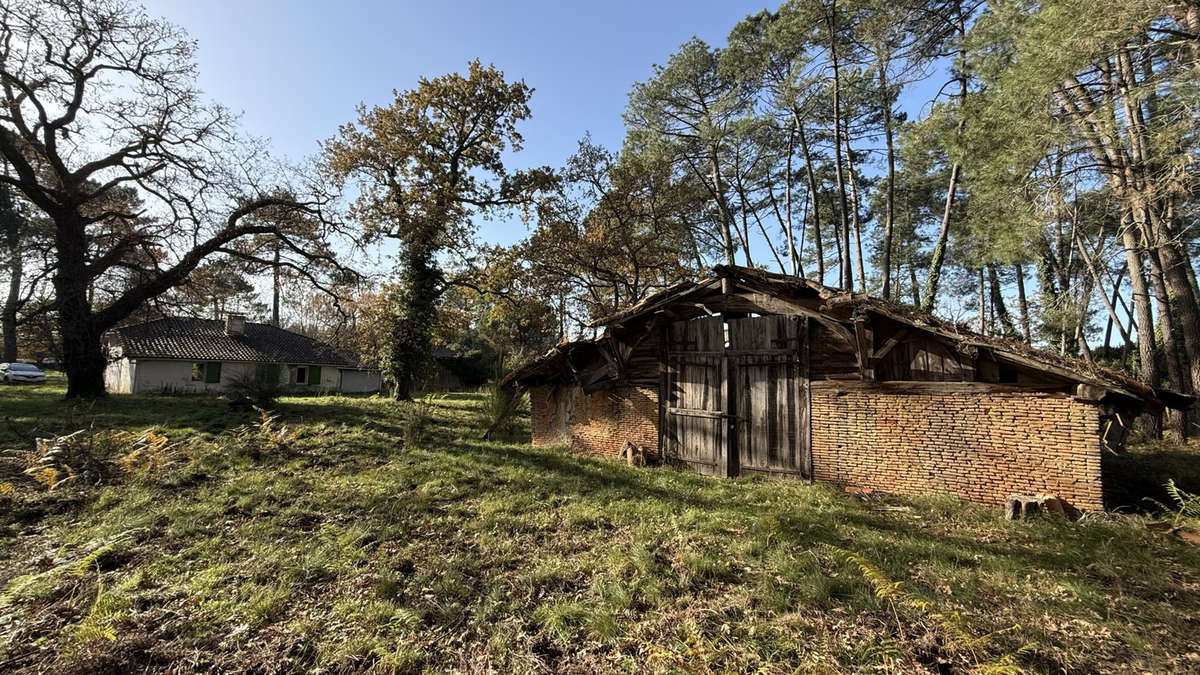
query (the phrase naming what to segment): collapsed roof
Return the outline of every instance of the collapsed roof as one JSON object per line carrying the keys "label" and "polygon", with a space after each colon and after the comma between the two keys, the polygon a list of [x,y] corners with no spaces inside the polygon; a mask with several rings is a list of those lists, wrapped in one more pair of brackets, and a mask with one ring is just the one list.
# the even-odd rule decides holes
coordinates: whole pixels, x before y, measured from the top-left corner
{"label": "collapsed roof", "polygon": [[1019,341],[980,334],[962,326],[900,304],[862,294],[836,289],[803,278],[732,265],[715,266],[712,276],[696,281],[683,281],[651,295],[636,304],[592,322],[591,327],[604,328],[602,336],[560,344],[517,369],[501,381],[503,386],[531,386],[541,381],[574,379],[583,365],[601,360],[614,361],[615,336],[644,333],[647,324],[661,317],[675,321],[720,313],[789,314],[806,316],[842,334],[863,351],[870,350],[854,337],[861,325],[879,317],[949,344],[960,353],[971,355],[984,354],[995,362],[1027,370],[1034,370],[1093,389],[1097,401],[1106,394],[1131,399],[1155,409],[1164,406],[1181,409],[1189,408],[1196,398],[1158,387],[1151,387],[1123,373],[1084,360],[1041,350]]}

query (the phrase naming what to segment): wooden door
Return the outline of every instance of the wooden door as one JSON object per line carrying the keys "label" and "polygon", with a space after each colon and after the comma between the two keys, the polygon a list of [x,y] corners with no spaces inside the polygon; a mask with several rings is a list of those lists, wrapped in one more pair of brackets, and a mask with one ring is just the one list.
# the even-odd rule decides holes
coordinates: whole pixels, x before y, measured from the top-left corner
{"label": "wooden door", "polygon": [[729,320],[729,352],[732,356],[731,367],[735,420],[736,465],[738,473],[812,478],[809,418],[809,392],[807,333],[807,320],[801,317],[768,316]]}
{"label": "wooden door", "polygon": [[726,414],[728,395],[728,360],[725,351],[725,331],[722,319],[717,316],[672,323],[667,332],[667,366],[661,399],[664,411],[661,444],[664,462],[709,475],[729,476],[729,420]]}

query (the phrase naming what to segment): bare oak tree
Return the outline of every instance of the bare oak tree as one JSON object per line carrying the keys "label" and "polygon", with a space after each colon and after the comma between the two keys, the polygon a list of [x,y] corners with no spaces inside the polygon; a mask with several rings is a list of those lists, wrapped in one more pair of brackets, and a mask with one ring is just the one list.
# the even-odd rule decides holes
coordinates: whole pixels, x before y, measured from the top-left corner
{"label": "bare oak tree", "polygon": [[[208,255],[231,248],[242,237],[271,234],[287,242],[286,219],[252,217],[263,210],[320,213],[321,200],[297,201],[293,188],[262,184],[261,151],[238,140],[233,116],[222,107],[204,102],[196,85],[195,45],[180,28],[148,16],[142,8],[119,0],[0,0],[0,152],[14,170],[0,177],[46,214],[53,223],[55,304],[70,398],[104,395],[102,334],[149,300],[180,284]],[[100,280],[122,277],[118,292],[96,304],[88,290]],[[117,191],[135,191],[139,199],[109,199]]]}

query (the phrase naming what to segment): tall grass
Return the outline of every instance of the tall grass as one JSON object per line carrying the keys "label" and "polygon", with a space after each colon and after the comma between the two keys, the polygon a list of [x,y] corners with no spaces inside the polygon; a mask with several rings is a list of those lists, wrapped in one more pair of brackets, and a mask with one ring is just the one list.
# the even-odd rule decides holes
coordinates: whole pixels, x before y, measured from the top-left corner
{"label": "tall grass", "polygon": [[513,399],[523,395],[512,388],[489,384],[483,391],[483,413],[485,422],[488,428],[493,430],[490,437],[505,440],[511,440],[517,435],[519,424],[515,416],[516,408],[520,404]]}

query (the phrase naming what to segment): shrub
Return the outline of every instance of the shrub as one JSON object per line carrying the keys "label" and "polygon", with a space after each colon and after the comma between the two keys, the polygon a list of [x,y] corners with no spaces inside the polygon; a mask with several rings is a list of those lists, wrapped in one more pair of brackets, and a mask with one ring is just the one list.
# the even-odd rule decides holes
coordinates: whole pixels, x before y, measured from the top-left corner
{"label": "shrub", "polygon": [[430,428],[433,422],[434,401],[445,397],[439,394],[429,394],[423,398],[414,400],[403,404],[401,419],[402,432],[406,446],[415,447],[420,445],[428,439]]}
{"label": "shrub", "polygon": [[268,407],[274,404],[276,400],[283,392],[281,381],[282,367],[278,364],[265,364],[256,366],[253,373],[245,373],[231,378],[226,388],[232,398],[247,398],[259,407]]}
{"label": "shrub", "polygon": [[511,438],[516,432],[517,426],[516,421],[510,406],[514,406],[514,398],[521,396],[514,388],[502,387],[493,384],[487,386],[484,392],[484,417],[487,428],[492,429],[491,437],[505,439]]}

